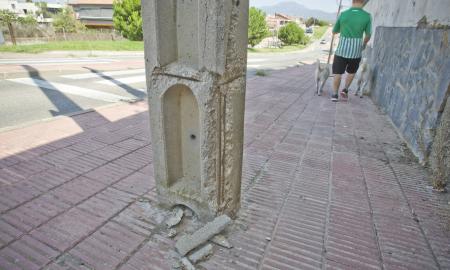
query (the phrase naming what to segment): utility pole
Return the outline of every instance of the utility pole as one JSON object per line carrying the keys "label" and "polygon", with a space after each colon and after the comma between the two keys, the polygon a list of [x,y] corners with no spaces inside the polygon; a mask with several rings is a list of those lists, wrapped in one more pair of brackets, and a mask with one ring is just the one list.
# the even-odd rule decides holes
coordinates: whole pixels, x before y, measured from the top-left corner
{"label": "utility pole", "polygon": [[[329,64],[331,59],[331,57],[333,50],[333,48],[335,36],[333,33],[332,37],[329,53],[327,64]],[[342,0],[340,0],[337,14],[336,21],[337,21],[340,15],[340,14],[342,7]]]}

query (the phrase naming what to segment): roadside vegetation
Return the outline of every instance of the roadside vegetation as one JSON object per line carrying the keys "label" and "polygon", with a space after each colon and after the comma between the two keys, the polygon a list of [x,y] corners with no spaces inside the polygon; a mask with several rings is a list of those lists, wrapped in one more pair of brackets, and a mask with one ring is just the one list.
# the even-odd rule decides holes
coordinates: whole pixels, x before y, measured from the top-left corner
{"label": "roadside vegetation", "polygon": [[141,0],[114,0],[114,13],[113,18],[115,30],[101,29],[87,29],[76,17],[73,9],[69,6],[62,10],[56,14],[52,14],[48,11],[46,3],[42,2],[36,3],[39,9],[35,15],[45,19],[53,18],[53,23],[49,25],[39,24],[34,15],[30,15],[20,19],[16,14],[6,10],[0,10],[0,31],[4,31],[6,39],[11,41],[12,45],[6,45],[0,46],[0,52],[33,53],[37,53],[49,51],[68,51],[72,50],[83,51],[93,51],[97,50],[114,51],[143,51],[144,47],[142,40],[143,40],[141,9]]}
{"label": "roadside vegetation", "polygon": [[114,14],[113,16],[114,28],[122,34],[126,38],[133,41],[143,41],[143,22],[141,14],[141,0],[114,0]]}
{"label": "roadside vegetation", "polygon": [[265,38],[269,36],[269,29],[266,22],[266,14],[261,10],[254,7],[251,7],[249,11],[249,17],[248,38],[248,42],[251,47],[253,47],[258,44]]}
{"label": "roadside vegetation", "polygon": [[142,41],[137,41],[121,40],[119,41],[65,41],[51,42],[40,44],[25,45],[7,46],[0,46],[0,52],[30,53],[39,53],[49,51],[144,51],[144,45]]}
{"label": "roadside vegetation", "polygon": [[[303,23],[308,29],[310,26],[313,30],[313,35],[307,35],[302,27],[301,28],[297,22],[289,22],[276,31],[270,30],[265,19],[266,15],[262,10],[252,7],[250,11],[249,28],[248,32],[249,40],[249,46],[248,51],[257,53],[278,52],[288,52],[301,50],[305,48],[310,44],[315,41],[322,39],[329,27],[329,23],[325,21],[314,18],[309,18]],[[256,48],[255,46],[268,37],[270,37],[278,44],[270,48]]]}

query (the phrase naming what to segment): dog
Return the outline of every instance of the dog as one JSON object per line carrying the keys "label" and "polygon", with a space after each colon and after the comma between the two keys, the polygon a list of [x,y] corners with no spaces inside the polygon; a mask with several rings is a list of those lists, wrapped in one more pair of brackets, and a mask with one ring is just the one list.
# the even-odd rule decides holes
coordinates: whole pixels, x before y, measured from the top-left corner
{"label": "dog", "polygon": [[355,96],[360,96],[358,97],[363,98],[363,95],[368,93],[370,92],[372,77],[372,72],[370,66],[369,66],[367,58],[363,58],[359,69],[357,75],[357,89],[355,92]]}
{"label": "dog", "polygon": [[319,96],[321,96],[323,89],[327,80],[330,75],[330,71],[329,66],[328,64],[321,64],[319,59],[317,59],[317,65],[315,74],[316,86],[316,94]]}

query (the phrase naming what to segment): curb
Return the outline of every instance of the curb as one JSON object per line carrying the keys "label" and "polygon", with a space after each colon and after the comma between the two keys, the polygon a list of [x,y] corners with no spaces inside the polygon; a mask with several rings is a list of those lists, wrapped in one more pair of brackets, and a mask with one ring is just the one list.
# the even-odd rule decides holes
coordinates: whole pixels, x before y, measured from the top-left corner
{"label": "curb", "polygon": [[114,107],[128,104],[129,105],[135,104],[136,103],[145,101],[145,99],[143,98],[139,98],[129,102],[125,101],[123,101],[111,104],[108,104],[96,107],[63,115],[54,116],[54,117],[36,120],[12,126],[1,128],[0,129],[0,134],[6,132],[13,131],[19,129],[25,128],[30,126],[42,123],[45,123],[60,120],[58,119],[70,118],[81,115],[90,113],[95,112],[102,109]]}

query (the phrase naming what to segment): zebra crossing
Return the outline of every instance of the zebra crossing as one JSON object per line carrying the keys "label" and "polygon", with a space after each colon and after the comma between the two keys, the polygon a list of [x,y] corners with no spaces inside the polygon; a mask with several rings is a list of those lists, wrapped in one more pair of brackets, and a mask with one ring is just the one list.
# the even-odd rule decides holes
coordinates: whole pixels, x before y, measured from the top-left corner
{"label": "zebra crossing", "polygon": [[134,101],[138,98],[142,98],[146,95],[145,78],[145,69],[130,69],[128,70],[122,70],[103,72],[99,72],[95,71],[87,73],[71,74],[57,76],[53,76],[49,79],[45,79],[41,77],[28,77],[9,79],[6,80],[17,85],[24,85],[47,90],[60,92],[68,95],[81,97],[106,102]]}

